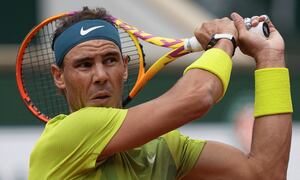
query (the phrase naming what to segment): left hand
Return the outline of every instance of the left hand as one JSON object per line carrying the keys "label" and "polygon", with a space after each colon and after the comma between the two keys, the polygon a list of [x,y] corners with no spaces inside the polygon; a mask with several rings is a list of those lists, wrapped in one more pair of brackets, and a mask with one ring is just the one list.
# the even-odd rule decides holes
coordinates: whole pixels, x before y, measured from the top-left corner
{"label": "left hand", "polygon": [[238,37],[238,32],[233,22],[233,21],[226,17],[225,17],[221,19],[217,19],[207,22],[203,23],[202,25],[196,28],[195,33],[194,31],[195,36],[201,45],[202,47],[206,48],[211,39],[212,35],[215,34],[220,34],[222,33],[229,34],[233,35],[236,40]]}

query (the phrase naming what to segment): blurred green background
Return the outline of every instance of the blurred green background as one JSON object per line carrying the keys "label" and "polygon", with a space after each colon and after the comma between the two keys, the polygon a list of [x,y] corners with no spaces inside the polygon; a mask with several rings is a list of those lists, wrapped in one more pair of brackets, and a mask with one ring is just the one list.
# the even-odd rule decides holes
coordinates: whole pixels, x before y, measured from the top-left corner
{"label": "blurred green background", "polygon": [[[200,1],[194,0],[195,3],[204,7],[218,17],[228,16],[233,11],[238,11],[244,16],[251,16],[255,14],[268,14],[276,25],[286,41],[286,52],[287,64],[290,69],[293,101],[294,107],[294,121],[300,121],[300,114],[298,110],[300,107],[300,68],[299,64],[300,58],[298,42],[299,42],[300,24],[300,2],[298,1],[281,1],[286,3],[285,7],[291,8],[278,11],[278,7],[274,5],[275,1],[267,0],[255,0],[247,3],[243,1],[233,0],[222,2],[218,1],[214,2],[207,0]],[[33,0],[19,1],[16,7],[14,1],[2,1],[2,10],[0,11],[2,26],[0,29],[0,50],[1,61],[15,62],[16,53],[14,56],[9,55],[5,55],[7,47],[12,47],[17,49],[19,45],[27,33],[34,25],[38,23],[37,12],[37,1]],[[43,126],[44,124],[35,118],[24,106],[17,89],[15,78],[15,66],[3,63],[0,67],[0,88],[1,90],[0,97],[3,103],[1,103],[1,115],[0,126],[38,125]],[[231,107],[244,101],[245,97],[250,97],[247,99],[253,100],[253,73],[254,69],[250,67],[245,67],[238,69],[234,69],[228,92],[222,102],[216,105],[200,122],[211,122],[230,121]],[[182,74],[183,68],[175,68],[164,70],[157,75],[144,89],[130,105],[134,105],[156,97],[170,88]],[[287,4],[293,2],[292,5]]]}

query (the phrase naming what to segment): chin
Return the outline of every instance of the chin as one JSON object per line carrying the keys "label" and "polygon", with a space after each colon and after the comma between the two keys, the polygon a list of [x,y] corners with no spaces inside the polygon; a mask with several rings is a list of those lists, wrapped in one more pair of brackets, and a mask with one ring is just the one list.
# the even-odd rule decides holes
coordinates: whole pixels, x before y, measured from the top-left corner
{"label": "chin", "polygon": [[102,103],[90,103],[86,106],[91,107],[111,107],[111,105],[110,104]]}
{"label": "chin", "polygon": [[107,100],[97,99],[98,100],[93,100],[88,103],[87,106],[92,107],[119,107],[115,105],[115,103],[110,102],[112,101]]}

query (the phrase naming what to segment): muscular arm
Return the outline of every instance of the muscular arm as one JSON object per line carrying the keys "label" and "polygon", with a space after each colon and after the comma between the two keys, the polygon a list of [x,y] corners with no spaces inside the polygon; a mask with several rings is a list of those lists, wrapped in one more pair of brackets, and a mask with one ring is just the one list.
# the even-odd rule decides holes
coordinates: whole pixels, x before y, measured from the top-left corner
{"label": "muscular arm", "polygon": [[[129,109],[121,127],[99,156],[98,160],[103,159],[117,152],[124,151],[144,144],[152,140],[193,120],[203,116],[221,97],[223,94],[223,85],[221,80],[214,74],[208,71],[200,69],[191,69],[168,91],[161,96],[153,100]],[[237,37],[237,31],[232,21],[227,18],[218,19],[203,25],[195,31],[195,35],[203,47],[206,47],[211,35],[215,33],[229,33]],[[231,57],[233,50],[233,45],[230,40],[223,39],[218,41],[215,47],[221,49]],[[224,59],[220,59],[222,62]]]}
{"label": "muscular arm", "polygon": [[[195,167],[186,177],[186,179],[249,179],[273,179],[286,179],[286,175],[288,164],[291,140],[292,124],[292,117],[290,113],[278,114],[263,116],[256,118],[254,123],[251,150],[249,154],[245,154],[241,151],[231,146],[215,142],[207,142],[207,143]],[[283,51],[284,47],[284,43],[280,36],[271,23],[271,35],[270,40],[263,40],[252,35],[243,30],[243,26],[237,26],[242,39],[240,43],[240,46],[243,52],[256,58],[256,69],[280,67],[285,67],[284,55]],[[246,33],[247,37],[243,37]]]}
{"label": "muscular arm", "polygon": [[[222,94],[222,84],[219,78],[213,74],[207,71],[199,69],[194,69],[189,71],[166,93],[156,99],[129,109],[126,117],[122,125],[119,130],[103,151],[99,158],[102,159],[112,154],[142,145],[155,138],[179,127],[191,121],[204,115],[220,97]],[[219,41],[216,47],[223,49],[230,55],[232,54],[233,46],[229,40]]]}
{"label": "muscular arm", "polygon": [[278,115],[266,116],[258,118],[255,121],[253,133],[253,139],[250,154],[245,154],[241,151],[228,145],[216,142],[209,141],[202,152],[195,167],[185,178],[188,179],[197,179],[201,180],[210,179],[222,179],[226,180],[237,179],[253,180],[264,179],[285,179],[289,156],[291,137],[291,114],[280,114]]}
{"label": "muscular arm", "polygon": [[125,119],[119,130],[109,143],[102,153],[100,157],[105,157],[115,153],[139,146],[167,132],[177,128],[186,123],[204,115],[211,107],[216,99],[221,95],[222,84],[217,77],[207,71],[201,70],[192,70],[185,75],[167,92],[160,97],[153,100],[129,109]]}

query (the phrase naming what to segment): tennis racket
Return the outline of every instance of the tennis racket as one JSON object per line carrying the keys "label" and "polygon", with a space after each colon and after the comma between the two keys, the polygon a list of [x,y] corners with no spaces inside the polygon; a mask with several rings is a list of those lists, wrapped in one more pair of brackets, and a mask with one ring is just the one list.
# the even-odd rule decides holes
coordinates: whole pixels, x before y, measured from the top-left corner
{"label": "tennis racket", "polygon": [[[18,89],[22,99],[29,110],[42,121],[47,122],[52,118],[59,114],[69,114],[68,104],[64,96],[59,91],[55,85],[50,70],[51,64],[55,64],[55,57],[51,47],[52,43],[52,35],[61,19],[75,14],[75,12],[60,14],[47,18],[31,30],[24,39],[19,49],[16,62],[16,77]],[[135,27],[128,24],[117,18],[110,16],[111,21],[118,27],[121,40],[122,54],[129,56],[130,60],[128,64],[128,79],[124,82],[123,99],[123,106],[126,106],[138,93],[152,77],[169,63],[184,55],[197,51],[202,51],[203,49],[195,37],[184,39],[175,39],[160,37],[145,32],[140,30]],[[147,60],[141,44],[140,40],[162,47],[171,49],[172,50],[162,56],[152,64],[150,68],[146,69]]]}

